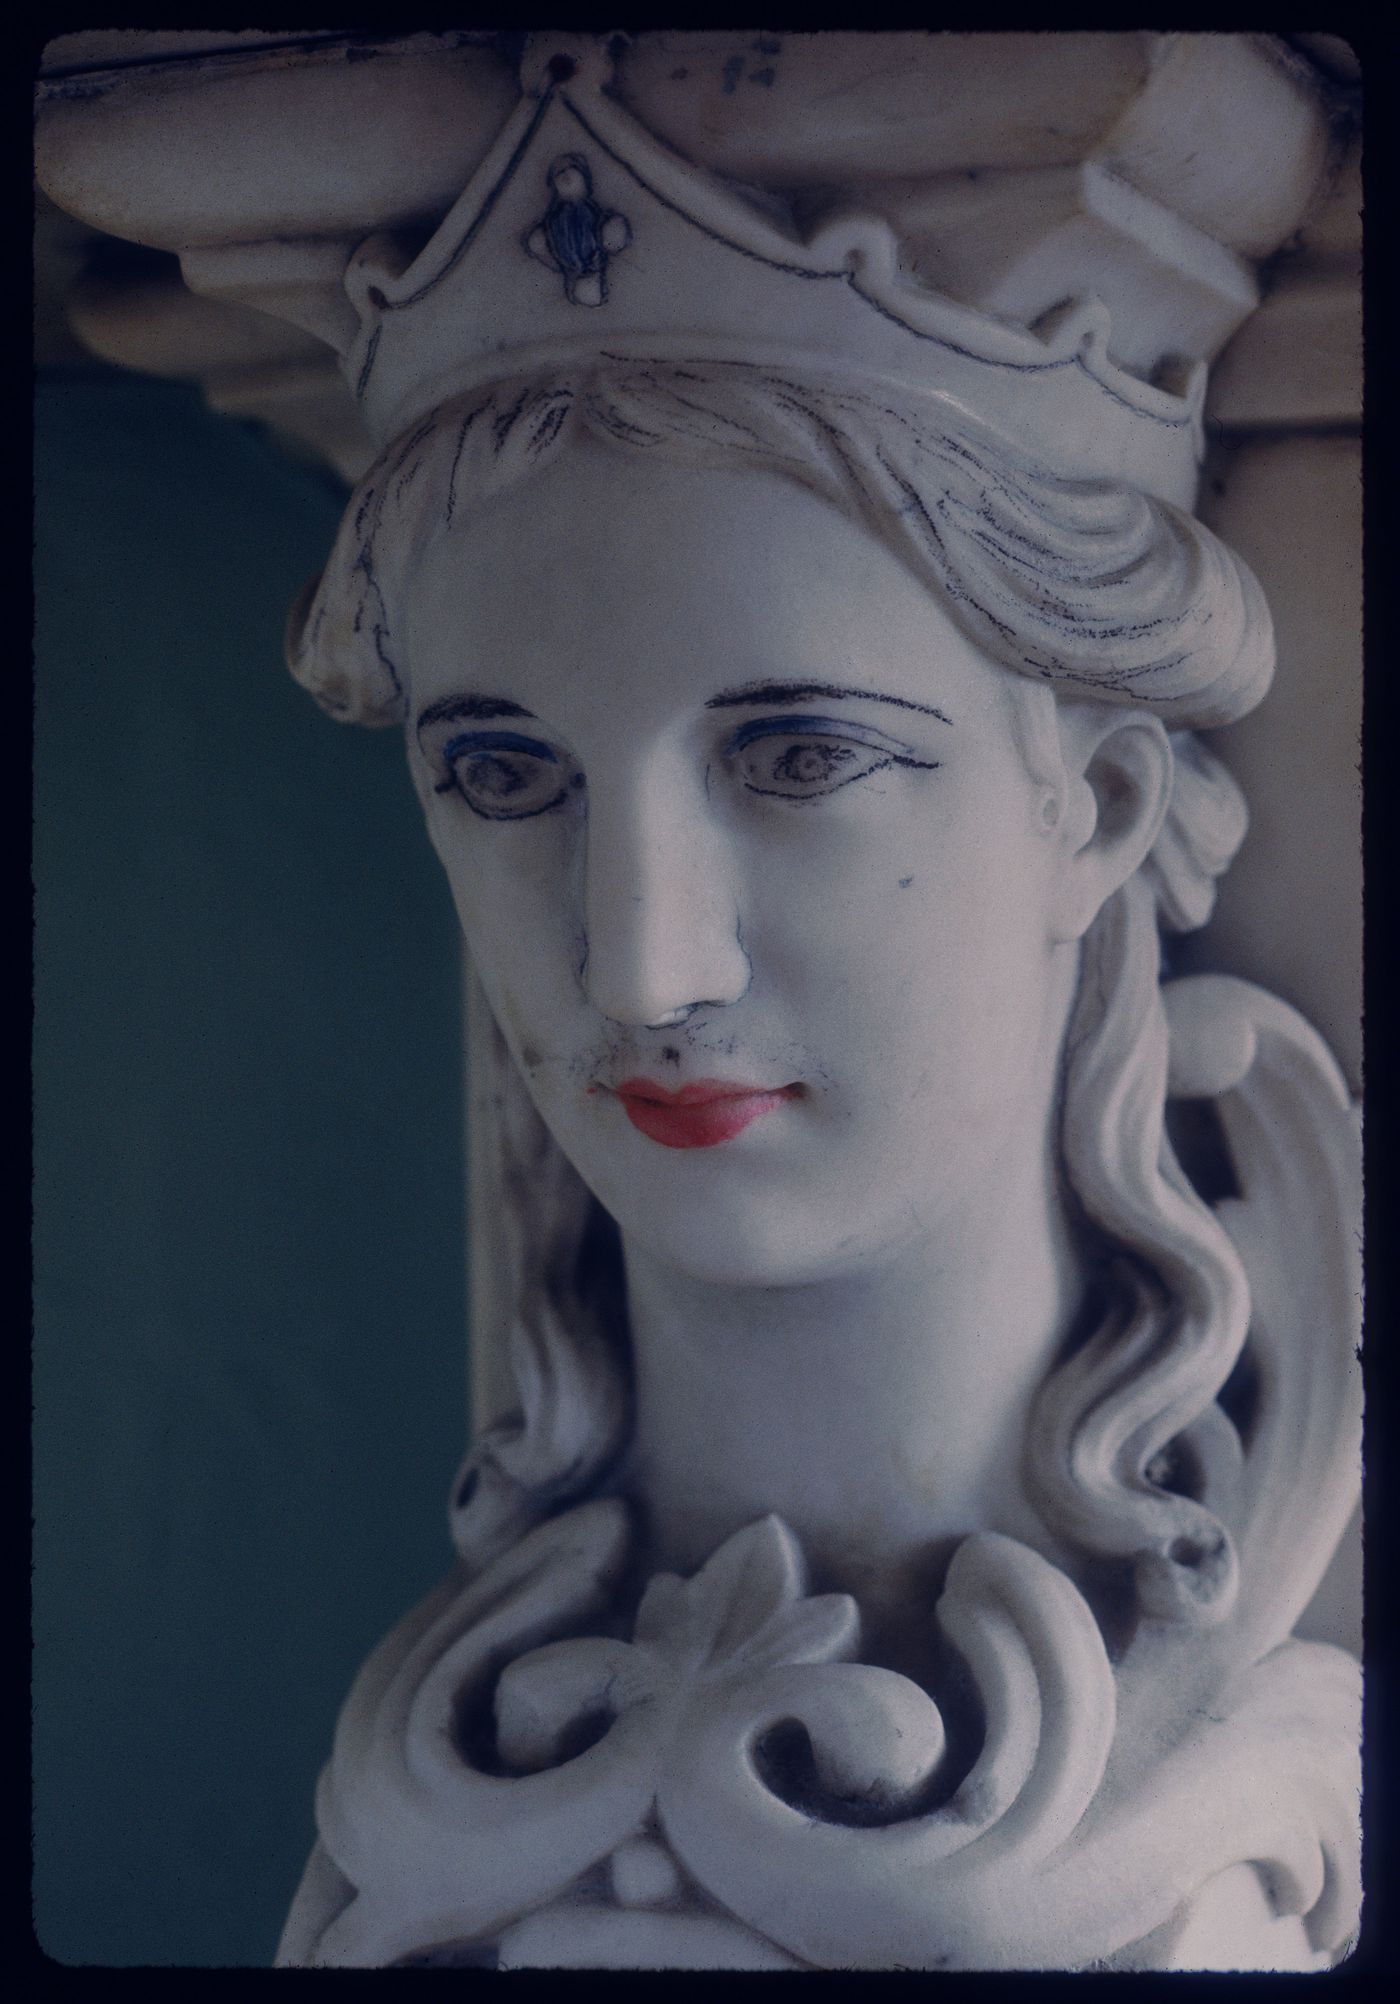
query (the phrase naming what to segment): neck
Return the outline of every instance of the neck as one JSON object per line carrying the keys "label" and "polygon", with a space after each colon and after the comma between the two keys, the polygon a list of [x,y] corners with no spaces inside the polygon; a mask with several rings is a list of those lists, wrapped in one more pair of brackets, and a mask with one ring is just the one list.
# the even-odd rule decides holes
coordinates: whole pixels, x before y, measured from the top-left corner
{"label": "neck", "polygon": [[808,1557],[815,1589],[852,1591],[875,1622],[938,1574],[952,1544],[975,1529],[994,1529],[1044,1542],[1022,1486],[1022,1448],[1030,1406],[1079,1302],[1079,1270],[1049,1143],[1039,1159],[1024,1161],[926,1243],[874,1271],[796,1287],[724,1287],[680,1273],[633,1244],[625,1246],[637,1396],[631,1482],[649,1522],[652,1567],[692,1572],[733,1532],[773,1510],[796,1532]]}

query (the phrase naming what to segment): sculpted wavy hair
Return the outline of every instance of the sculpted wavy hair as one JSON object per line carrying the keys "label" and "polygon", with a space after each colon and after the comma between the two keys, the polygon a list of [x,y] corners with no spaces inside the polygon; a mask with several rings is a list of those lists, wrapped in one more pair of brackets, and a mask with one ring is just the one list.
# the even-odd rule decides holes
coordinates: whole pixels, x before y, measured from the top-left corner
{"label": "sculpted wavy hair", "polygon": [[[1238,1579],[1231,1537],[1203,1499],[1239,1443],[1217,1399],[1241,1356],[1250,1316],[1249,1282],[1228,1236],[1183,1172],[1166,1130],[1168,1030],[1160,993],[1161,933],[1202,926],[1246,825],[1241,793],[1193,732],[1239,718],[1263,696],[1273,668],[1272,628],[1261,590],[1247,568],[1192,516],[1119,484],[1062,480],[1023,461],[959,414],[879,389],[739,364],[658,365],[597,359],[580,373],[495,385],[440,407],[381,457],[355,493],[327,569],[292,610],[287,642],[291,671],[335,717],[367,723],[399,722],[408,699],[398,611],[419,554],[484,500],[543,468],[581,433],[619,449],[698,467],[748,464],[796,479],[887,542],[991,659],[1025,679],[1017,708],[1022,750],[1035,778],[1057,776],[1056,696],[1094,698],[1147,710],[1164,720],[1175,757],[1170,810],[1145,865],[1105,905],[1088,933],[1063,1056],[1060,1148],[1064,1176],[1100,1249],[1090,1331],[1069,1343],[1042,1385],[1026,1444],[1028,1475],[1048,1528],[1083,1560],[1131,1568],[1137,1612],[1159,1619],[1207,1624],[1229,1613]],[[605,1479],[629,1438],[630,1371],[615,1230],[553,1143],[496,1031],[492,1091],[510,1356],[520,1407],[478,1437],[457,1480],[451,1522],[460,1553],[481,1565],[528,1527]]]}

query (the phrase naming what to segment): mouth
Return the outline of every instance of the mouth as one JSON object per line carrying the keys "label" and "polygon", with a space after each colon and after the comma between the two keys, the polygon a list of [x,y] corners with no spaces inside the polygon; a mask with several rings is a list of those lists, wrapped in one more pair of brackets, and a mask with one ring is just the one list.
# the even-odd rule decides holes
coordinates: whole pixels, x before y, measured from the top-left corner
{"label": "mouth", "polygon": [[758,1119],[804,1092],[800,1083],[772,1089],[716,1080],[702,1080],[671,1090],[641,1076],[622,1081],[614,1090],[633,1126],[653,1141],[670,1148],[710,1147],[731,1139]]}

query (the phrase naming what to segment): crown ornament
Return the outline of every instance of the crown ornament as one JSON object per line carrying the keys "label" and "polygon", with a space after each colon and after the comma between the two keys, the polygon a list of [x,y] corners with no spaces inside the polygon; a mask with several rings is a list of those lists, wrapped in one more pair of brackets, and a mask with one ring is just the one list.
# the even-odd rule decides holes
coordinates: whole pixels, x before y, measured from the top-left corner
{"label": "crown ornament", "polygon": [[664,146],[630,115],[610,88],[612,61],[602,40],[561,36],[537,41],[524,58],[521,102],[432,238],[405,266],[397,239],[383,232],[359,246],[344,279],[360,328],[343,363],[372,438],[386,445],[451,397],[509,378],[610,360],[741,363],[859,380],[927,398],[995,433],[1012,449],[1065,478],[1118,480],[1189,510],[1193,503],[1203,442],[1204,362],[1183,366],[1177,384],[1144,382],[1112,360],[1109,310],[1097,297],[1066,301],[1031,329],[973,310],[914,282],[899,269],[897,239],[883,219],[843,211],[802,241]]}

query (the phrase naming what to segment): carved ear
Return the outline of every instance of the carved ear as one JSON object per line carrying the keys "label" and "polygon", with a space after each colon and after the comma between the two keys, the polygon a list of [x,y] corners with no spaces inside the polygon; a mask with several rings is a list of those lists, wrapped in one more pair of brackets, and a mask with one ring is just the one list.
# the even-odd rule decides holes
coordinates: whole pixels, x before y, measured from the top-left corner
{"label": "carved ear", "polygon": [[1066,775],[1064,800],[1055,833],[1064,853],[1058,896],[1052,915],[1053,936],[1064,943],[1081,938],[1105,902],[1145,862],[1165,818],[1172,789],[1173,755],[1166,730],[1156,715],[1099,702],[1061,703],[1059,720]]}

